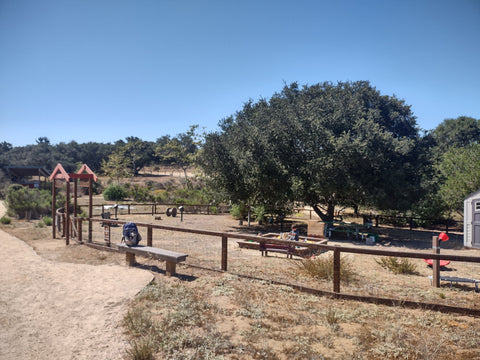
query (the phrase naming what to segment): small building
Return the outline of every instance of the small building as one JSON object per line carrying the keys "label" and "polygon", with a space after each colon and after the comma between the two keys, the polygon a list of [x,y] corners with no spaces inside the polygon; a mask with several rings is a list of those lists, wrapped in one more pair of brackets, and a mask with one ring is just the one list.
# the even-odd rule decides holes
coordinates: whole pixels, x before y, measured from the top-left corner
{"label": "small building", "polygon": [[467,196],[464,200],[464,246],[469,247],[480,248],[480,190],[479,190]]}
{"label": "small building", "polygon": [[21,184],[21,185],[32,188],[39,188],[41,183],[46,183],[47,180],[50,174],[50,172],[43,167],[35,166],[8,166],[5,168],[13,183]]}

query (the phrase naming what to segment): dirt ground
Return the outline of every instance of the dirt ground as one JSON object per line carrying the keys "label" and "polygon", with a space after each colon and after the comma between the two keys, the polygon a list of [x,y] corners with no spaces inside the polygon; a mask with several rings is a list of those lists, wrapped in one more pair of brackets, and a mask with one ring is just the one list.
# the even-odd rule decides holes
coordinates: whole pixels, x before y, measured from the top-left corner
{"label": "dirt ground", "polygon": [[[66,246],[63,239],[51,239],[51,227],[37,227],[34,223],[18,222],[13,225],[3,226],[4,230],[27,241],[21,241],[2,231],[0,240],[8,245],[8,258],[0,264],[0,301],[2,305],[0,315],[0,359],[49,359],[55,357],[59,359],[119,359],[126,345],[118,324],[125,313],[125,304],[154,277],[163,282],[184,282],[193,288],[199,279],[221,279],[224,275],[206,269],[220,269],[220,242],[218,238],[182,232],[154,230],[154,246],[189,253],[186,265],[177,265],[178,277],[167,278],[164,273],[164,264],[148,259],[136,258],[139,264],[133,269],[126,268],[124,255],[94,249],[76,243]],[[480,294],[473,291],[473,285],[453,285],[444,282],[439,289],[431,287],[428,278],[432,271],[421,259],[410,259],[418,267],[415,275],[395,275],[379,266],[376,256],[349,254],[344,258],[351,263],[356,276],[354,283],[342,284],[342,291],[348,293],[438,303],[480,309]],[[289,260],[281,253],[261,258],[259,251],[239,248],[236,240],[229,238],[229,273],[294,283],[318,289],[332,290],[332,282],[315,280],[306,277],[298,271],[299,257]],[[186,214],[182,220],[162,215],[160,220],[150,215],[119,215],[120,220],[125,220],[194,229],[252,234],[263,232],[278,232],[287,228],[290,224],[278,225],[240,225],[228,215],[213,216]],[[374,248],[405,251],[431,251],[431,238],[436,232],[422,231],[397,233],[382,227],[380,240]],[[480,265],[453,262],[441,272],[448,275],[480,278]],[[454,234],[451,242],[442,249],[442,253],[475,256],[480,256],[480,250],[463,249]],[[329,244],[372,248],[355,240],[331,240]],[[301,223],[301,232],[306,233],[307,214],[300,214],[289,220]],[[103,227],[94,223],[94,242],[102,243]],[[119,242],[121,236],[121,228],[112,228],[112,238]],[[341,301],[354,309],[358,303]],[[226,301],[224,296],[216,301]],[[333,349],[330,357],[335,358]]]}
{"label": "dirt ground", "polygon": [[[131,269],[113,264],[93,265],[65,262],[62,256],[53,261],[41,256],[23,241],[0,230],[0,240],[3,255],[0,264],[0,360],[27,359],[120,359],[124,354],[126,342],[120,323],[126,311],[128,302],[154,278],[151,273],[138,269]],[[0,214],[4,205],[0,203]]]}

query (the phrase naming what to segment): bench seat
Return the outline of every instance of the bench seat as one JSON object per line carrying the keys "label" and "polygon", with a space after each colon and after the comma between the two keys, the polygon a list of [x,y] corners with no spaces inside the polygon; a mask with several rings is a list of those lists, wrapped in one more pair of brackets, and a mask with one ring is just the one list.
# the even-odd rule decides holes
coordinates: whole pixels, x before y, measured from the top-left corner
{"label": "bench seat", "polygon": [[259,244],[259,248],[261,252],[262,256],[268,256],[268,252],[286,253],[287,257],[288,258],[292,258],[295,251],[295,247],[293,246],[277,244],[273,244],[265,243],[262,242]]}
{"label": "bench seat", "polygon": [[186,260],[187,254],[162,249],[148,246],[141,246],[139,245],[130,247],[125,244],[117,244],[117,249],[121,252],[126,252],[126,261],[128,266],[133,266],[135,263],[135,255],[152,258],[157,260],[161,260],[166,262],[166,273],[169,277],[176,274],[176,263],[182,262]]}
{"label": "bench seat", "polygon": [[[458,283],[473,283],[475,286],[475,292],[479,292],[478,284],[480,283],[480,280],[476,279],[458,277],[442,276],[440,276],[440,280],[450,282],[450,287],[452,287],[453,282]],[[430,282],[432,282],[433,276],[431,275],[429,276]]]}

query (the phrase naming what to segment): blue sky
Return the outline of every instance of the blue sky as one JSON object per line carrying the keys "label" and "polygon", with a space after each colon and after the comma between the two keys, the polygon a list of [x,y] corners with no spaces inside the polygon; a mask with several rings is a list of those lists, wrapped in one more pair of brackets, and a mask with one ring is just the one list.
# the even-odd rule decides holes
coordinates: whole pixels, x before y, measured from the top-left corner
{"label": "blue sky", "polygon": [[132,135],[151,142],[164,135],[174,136],[187,130],[194,124],[213,132],[221,119],[235,113],[250,99],[269,98],[286,84],[312,85],[321,82],[369,80],[382,94],[397,96],[411,106],[421,129],[433,129],[445,119],[465,115],[480,119],[480,0],[294,0],[238,0],[198,1],[135,0],[0,0],[0,142],[6,141],[15,146],[34,144],[37,138],[47,136],[54,145],[60,142],[112,142]]}

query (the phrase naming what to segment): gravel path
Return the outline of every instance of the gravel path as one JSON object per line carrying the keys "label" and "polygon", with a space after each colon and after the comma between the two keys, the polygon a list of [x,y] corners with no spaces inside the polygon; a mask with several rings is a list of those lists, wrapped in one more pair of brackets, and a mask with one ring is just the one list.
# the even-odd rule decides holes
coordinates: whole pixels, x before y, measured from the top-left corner
{"label": "gravel path", "polygon": [[[41,257],[29,246],[22,241],[0,230],[0,241],[2,252],[2,259],[0,263],[0,360],[19,359],[121,359],[128,345],[119,324],[127,310],[127,304],[134,296],[153,279],[153,275],[144,270],[114,265],[103,265],[97,266],[56,262],[50,261]],[[0,217],[4,210],[0,202]]]}

